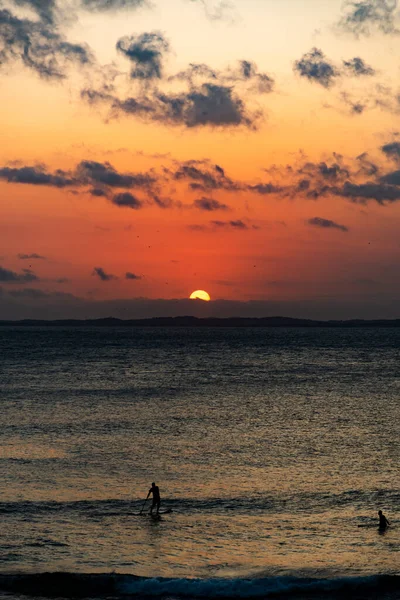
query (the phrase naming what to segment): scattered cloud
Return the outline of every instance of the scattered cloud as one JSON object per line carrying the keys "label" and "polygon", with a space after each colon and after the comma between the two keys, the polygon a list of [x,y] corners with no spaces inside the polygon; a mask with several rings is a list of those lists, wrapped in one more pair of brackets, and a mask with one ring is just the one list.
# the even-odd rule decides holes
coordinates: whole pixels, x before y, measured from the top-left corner
{"label": "scattered cloud", "polygon": [[221,210],[225,211],[230,210],[229,206],[214,199],[205,197],[200,198],[194,201],[194,206],[199,209],[203,211],[211,212]]}
{"label": "scattered cloud", "polygon": [[55,18],[55,14],[57,11],[57,4],[56,0],[14,0],[16,6],[29,8],[33,10],[43,22],[46,22],[53,25]]}
{"label": "scattered cloud", "polygon": [[185,126],[189,128],[206,126],[217,127],[235,127],[242,126],[255,129],[261,116],[260,112],[250,112],[247,108],[243,99],[229,86],[208,83],[204,83],[199,87],[180,93],[164,92],[157,89],[153,90],[145,96],[130,96],[122,100],[110,93],[99,92],[94,89],[84,89],[80,95],[91,104],[102,103],[108,105],[111,111],[111,116],[116,117],[123,115],[134,116],[148,121],[152,121],[174,126]]}
{"label": "scattered cloud", "polygon": [[214,1],[206,0],[189,0],[190,2],[198,4],[203,7],[204,12],[207,18],[212,21],[227,20],[231,21],[233,19],[232,15],[233,5],[232,3],[226,0],[218,0]]}
{"label": "scattered cloud", "polygon": [[349,230],[346,226],[339,224],[334,221],[318,217],[313,217],[315,218],[310,218],[307,222],[309,225],[325,229],[335,229],[339,230],[343,232],[348,232]]}
{"label": "scattered cloud", "polygon": [[226,221],[214,220],[210,222],[212,223],[211,224],[218,228],[226,228],[240,230],[247,230],[250,228],[249,227],[244,221],[240,220],[234,220]]}
{"label": "scattered cloud", "polygon": [[396,187],[395,185],[388,185],[385,183],[381,183],[369,182],[361,184],[356,184],[348,181],[340,188],[334,188],[330,191],[335,194],[349,199],[354,202],[366,203],[369,200],[375,200],[378,204],[382,205],[400,200],[400,187]]}
{"label": "scattered cloud", "polygon": [[294,71],[296,72],[302,77],[319,84],[328,89],[333,84],[335,79],[341,74],[334,65],[327,59],[322,51],[314,47],[311,51],[303,55],[301,59],[295,62],[294,67]]}
{"label": "scattered cloud", "polygon": [[294,67],[294,71],[304,78],[306,78],[310,81],[315,82],[326,88],[331,88],[337,79],[345,75],[354,77],[371,76],[375,75],[376,71],[370,66],[360,57],[355,57],[349,60],[344,60],[342,66],[337,66],[327,58],[321,50],[314,47],[311,51],[303,55],[301,59],[295,62]]}
{"label": "scattered cloud", "polygon": [[[266,197],[292,198],[299,197],[316,200],[328,196],[341,196],[349,201],[363,203],[374,200],[380,204],[395,202],[399,199],[400,187],[400,170],[390,171],[365,153],[353,158],[344,159],[340,154],[333,153],[331,159],[315,162],[304,159],[300,162],[267,170],[269,177],[268,181],[255,182],[232,179],[223,167],[208,160],[173,161],[167,166],[162,166],[149,172],[138,172],[120,171],[108,162],[82,160],[73,171],[59,169],[51,173],[45,166],[0,166],[0,178],[10,183],[52,186],[61,189],[68,188],[73,193],[89,194],[93,197],[103,198],[117,207],[138,210],[150,205],[157,206],[164,210],[191,207],[207,212],[230,209],[229,204],[213,196],[220,192],[240,193],[244,195],[253,194]],[[392,142],[379,147],[386,157],[400,162],[400,143]],[[187,186],[188,192],[199,195],[191,204],[184,205],[180,199],[182,186]]]}
{"label": "scattered cloud", "polygon": [[36,166],[10,167],[0,168],[0,179],[4,180],[10,183],[14,183],[51,186],[59,188],[76,185],[77,181],[68,173],[59,169],[53,173],[48,173],[45,167],[41,165]]}
{"label": "scattered cloud", "polygon": [[[117,41],[117,50],[133,64],[130,75],[131,87],[124,97],[111,85],[87,87],[81,91],[81,97],[91,105],[101,104],[108,108],[110,117],[130,116],[171,126],[200,127],[242,127],[256,129],[263,113],[259,108],[251,110],[248,105],[249,99],[254,95],[272,93],[275,83],[272,77],[265,73],[259,73],[256,63],[246,60],[239,60],[234,68],[230,67],[223,70],[216,70],[205,64],[192,63],[187,68],[167,77],[165,73],[165,59],[170,50],[170,45],[162,33],[153,31],[134,36],[127,36]],[[176,91],[178,81],[185,89]]]}
{"label": "scattered cloud", "polygon": [[206,161],[201,161],[191,160],[180,164],[173,175],[176,180],[188,180],[190,189],[194,191],[218,190],[223,189],[230,191],[237,191],[240,186],[227,176],[224,169],[220,166]]}
{"label": "scattered cloud", "polygon": [[381,181],[385,184],[387,184],[395,186],[400,186],[400,170],[399,170],[392,172],[388,173],[381,178]]}
{"label": "scattered cloud", "polygon": [[18,62],[33,71],[43,79],[58,80],[65,78],[70,65],[86,66],[94,64],[94,58],[90,50],[86,45],[70,43],[53,25],[53,12],[54,4],[51,2],[27,1],[20,3],[31,5],[42,18],[42,20],[36,21],[19,18],[6,9],[0,9],[0,65]]}
{"label": "scattered cloud", "polygon": [[100,280],[104,282],[107,282],[118,279],[115,275],[106,273],[102,267],[95,267],[92,274],[93,276],[97,276]]}
{"label": "scattered cloud", "polygon": [[258,194],[263,195],[278,194],[284,191],[284,188],[281,186],[275,185],[269,182],[270,183],[261,183],[253,185],[248,185],[247,188],[248,190]]}
{"label": "scattered cloud", "polygon": [[400,142],[393,142],[385,144],[381,148],[382,152],[389,158],[395,161],[396,162],[400,162]]}
{"label": "scattered cloud", "polygon": [[349,0],[344,3],[343,12],[344,13],[339,22],[339,28],[344,31],[351,33],[357,37],[364,35],[369,35],[374,32],[380,32],[386,35],[396,35],[400,33],[397,24],[398,17],[397,4],[397,0]]}
{"label": "scattered cloud", "polygon": [[134,79],[147,80],[162,79],[163,75],[163,64],[164,56],[170,49],[169,43],[160,32],[150,32],[135,36],[126,36],[118,40],[116,48],[122,54],[132,63],[131,78]]}
{"label": "scattered cloud", "polygon": [[100,12],[113,11],[124,9],[135,9],[144,6],[148,5],[148,0],[81,0],[81,6],[88,10]]}
{"label": "scattered cloud", "polygon": [[4,180],[9,183],[49,186],[61,189],[69,187],[74,188],[92,186],[87,192],[94,197],[104,197],[117,206],[125,206],[139,209],[143,203],[130,193],[112,195],[110,191],[116,188],[125,189],[137,188],[144,190],[155,202],[153,188],[156,183],[156,178],[148,173],[127,173],[117,171],[109,162],[102,163],[94,161],[82,160],[73,172],[64,171],[59,169],[50,173],[44,165],[15,167],[7,166],[0,168],[0,179]]}
{"label": "scattered cloud", "polygon": [[[79,163],[76,170],[75,179],[80,185],[89,184],[96,186],[102,185],[108,187],[115,188],[136,188],[149,186],[154,182],[154,178],[148,174],[119,173],[108,161],[103,163],[94,161],[84,160]],[[99,188],[95,187],[96,191]]]}
{"label": "scattered cloud", "polygon": [[143,207],[143,202],[136,197],[132,194],[128,192],[119,193],[114,195],[111,200],[113,204],[119,207],[125,207],[137,210]]}
{"label": "scattered cloud", "polygon": [[46,257],[38,254],[37,253],[25,254],[21,253],[17,255],[20,260],[29,260],[33,259],[40,260],[46,260]]}
{"label": "scattered cloud", "polygon": [[361,76],[372,76],[376,74],[376,72],[371,66],[367,65],[363,59],[359,57],[355,57],[352,59],[347,61],[343,61],[344,68],[346,72],[350,75],[358,77]]}
{"label": "scattered cloud", "polygon": [[30,283],[35,281],[39,281],[39,277],[30,269],[23,269],[21,274],[0,266],[0,283],[13,284],[23,284]]}
{"label": "scattered cloud", "polygon": [[94,197],[108,197],[108,195],[106,190],[102,188],[93,188],[89,190],[89,194]]}
{"label": "scattered cloud", "polygon": [[142,277],[131,272],[126,272],[125,277],[125,279],[130,280],[141,280],[142,278]]}

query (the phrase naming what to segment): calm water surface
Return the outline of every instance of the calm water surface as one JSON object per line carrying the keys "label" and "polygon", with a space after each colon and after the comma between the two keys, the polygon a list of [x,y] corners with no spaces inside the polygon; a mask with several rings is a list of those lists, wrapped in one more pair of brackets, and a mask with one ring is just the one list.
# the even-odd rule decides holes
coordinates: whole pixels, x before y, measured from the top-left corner
{"label": "calm water surface", "polygon": [[[164,593],[196,596],[200,585],[218,585],[219,594],[233,596],[232,588],[222,594],[220,586],[229,580],[237,586],[252,580],[252,589],[262,581],[272,585],[300,577],[324,580],[400,574],[400,329],[226,329],[0,328],[0,483],[1,487],[0,572],[4,574],[61,571],[72,573],[122,573],[140,576],[140,589],[129,588],[130,593],[144,595],[148,579],[174,578],[174,587]],[[164,507],[174,511],[157,521],[138,514],[152,480],[160,486]],[[382,509],[393,525],[383,536],[377,531],[376,510]],[[240,597],[253,595],[245,588]],[[214,588],[205,595],[218,595]],[[266,587],[258,596],[268,596]]]}

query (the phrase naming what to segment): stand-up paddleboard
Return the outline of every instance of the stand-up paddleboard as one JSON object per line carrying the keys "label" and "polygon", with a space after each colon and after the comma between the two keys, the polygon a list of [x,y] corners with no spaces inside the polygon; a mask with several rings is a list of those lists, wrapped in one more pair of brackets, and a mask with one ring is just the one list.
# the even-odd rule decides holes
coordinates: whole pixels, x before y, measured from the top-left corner
{"label": "stand-up paddleboard", "polygon": [[152,514],[146,511],[146,512],[139,513],[140,516],[150,516],[156,518],[157,516],[161,516],[169,514],[170,514],[174,511],[171,509],[167,509],[159,511],[158,515],[155,513]]}

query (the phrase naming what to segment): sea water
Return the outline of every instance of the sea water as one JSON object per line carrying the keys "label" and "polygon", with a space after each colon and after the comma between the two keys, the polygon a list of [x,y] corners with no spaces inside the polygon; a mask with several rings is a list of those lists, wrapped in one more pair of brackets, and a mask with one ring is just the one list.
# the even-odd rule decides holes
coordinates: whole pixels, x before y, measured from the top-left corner
{"label": "sea water", "polygon": [[[125,597],[233,598],[302,597],[400,598],[400,329],[382,328],[240,328],[106,328],[4,327],[0,329],[0,487],[0,594],[44,596]],[[148,516],[149,501],[139,516],[152,481],[161,487],[162,507],[173,511],[157,520]],[[378,527],[377,511],[381,509],[393,525],[383,534]]]}

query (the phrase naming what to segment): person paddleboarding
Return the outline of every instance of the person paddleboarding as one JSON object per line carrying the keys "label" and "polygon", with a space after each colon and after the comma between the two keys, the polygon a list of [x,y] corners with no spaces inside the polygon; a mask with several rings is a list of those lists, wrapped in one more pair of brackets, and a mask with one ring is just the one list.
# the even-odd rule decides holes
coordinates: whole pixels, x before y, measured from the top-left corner
{"label": "person paddleboarding", "polygon": [[159,487],[153,482],[147,496],[146,500],[148,499],[151,494],[152,496],[152,503],[149,514],[153,516],[153,511],[155,507],[156,509],[156,514],[158,517],[159,513],[161,500],[160,495]]}
{"label": "person paddleboarding", "polygon": [[381,531],[385,531],[390,524],[390,523],[386,517],[382,512],[382,510],[380,510],[378,511],[379,521],[379,530]]}

